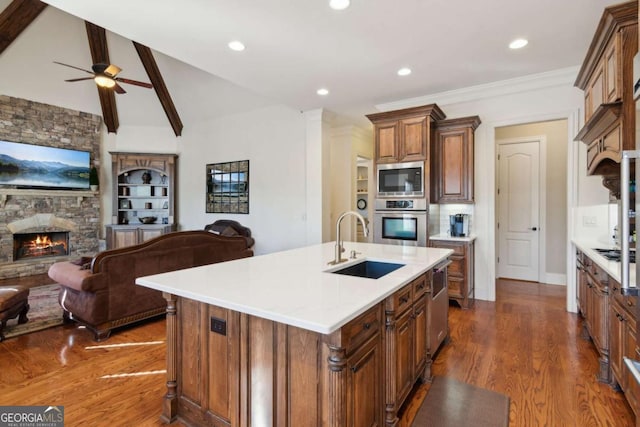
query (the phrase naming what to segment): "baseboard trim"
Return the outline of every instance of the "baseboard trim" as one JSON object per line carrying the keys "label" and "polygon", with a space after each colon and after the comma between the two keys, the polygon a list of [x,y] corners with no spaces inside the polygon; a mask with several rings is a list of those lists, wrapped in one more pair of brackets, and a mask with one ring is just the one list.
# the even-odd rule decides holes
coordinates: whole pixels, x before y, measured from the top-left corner
{"label": "baseboard trim", "polygon": [[555,285],[557,285],[566,286],[567,283],[567,279],[565,274],[552,273],[547,273],[542,277],[541,278],[540,283]]}

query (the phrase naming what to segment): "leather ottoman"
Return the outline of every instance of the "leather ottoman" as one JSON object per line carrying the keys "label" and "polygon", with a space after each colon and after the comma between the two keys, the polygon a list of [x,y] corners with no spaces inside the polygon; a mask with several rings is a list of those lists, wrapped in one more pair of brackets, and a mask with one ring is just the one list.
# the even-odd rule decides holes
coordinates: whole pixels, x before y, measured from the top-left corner
{"label": "leather ottoman", "polygon": [[0,288],[0,342],[4,340],[4,336],[3,331],[7,321],[8,320],[19,316],[18,323],[21,324],[28,322],[27,314],[29,307],[28,301],[29,289],[22,286],[4,286]]}

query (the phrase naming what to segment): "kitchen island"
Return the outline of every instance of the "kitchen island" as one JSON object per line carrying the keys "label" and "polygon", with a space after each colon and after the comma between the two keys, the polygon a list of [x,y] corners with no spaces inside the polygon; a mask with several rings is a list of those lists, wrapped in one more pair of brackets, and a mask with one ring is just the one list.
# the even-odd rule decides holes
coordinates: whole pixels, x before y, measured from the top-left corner
{"label": "kitchen island", "polygon": [[[418,327],[417,318],[427,318],[419,308],[430,289],[430,271],[451,254],[452,250],[345,242],[347,256],[353,249],[358,257],[332,267],[328,262],[334,258],[334,242],[140,278],[135,283],[162,291],[167,301],[167,392],[164,402],[162,418],[168,422],[178,418],[195,425],[218,425],[365,426],[397,424],[397,398],[406,388],[395,380],[398,372],[412,380],[425,376],[428,340],[426,327]],[[332,273],[363,260],[402,264],[399,268],[377,279],[371,279]],[[404,316],[409,320],[406,327],[396,329],[396,320]]]}

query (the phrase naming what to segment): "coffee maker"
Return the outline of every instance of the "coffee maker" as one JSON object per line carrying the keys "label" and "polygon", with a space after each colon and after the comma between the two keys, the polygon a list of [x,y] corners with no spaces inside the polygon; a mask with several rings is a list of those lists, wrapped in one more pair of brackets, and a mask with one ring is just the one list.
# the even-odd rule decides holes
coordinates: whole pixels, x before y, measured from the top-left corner
{"label": "coffee maker", "polygon": [[450,216],[450,235],[453,237],[465,237],[469,235],[469,214],[454,214]]}

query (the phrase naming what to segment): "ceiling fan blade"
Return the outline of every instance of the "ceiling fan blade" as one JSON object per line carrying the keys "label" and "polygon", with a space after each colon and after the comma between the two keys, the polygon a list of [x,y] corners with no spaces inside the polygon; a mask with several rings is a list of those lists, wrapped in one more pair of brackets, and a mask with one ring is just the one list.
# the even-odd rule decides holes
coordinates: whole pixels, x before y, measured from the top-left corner
{"label": "ceiling fan blade", "polygon": [[110,64],[104,71],[104,74],[111,77],[115,77],[118,73],[122,71],[122,69],[114,65]]}
{"label": "ceiling fan blade", "polygon": [[64,80],[67,82],[74,82],[86,80],[91,80],[94,78],[92,77],[87,77],[83,78],[80,78]]}
{"label": "ceiling fan blade", "polygon": [[94,74],[94,73],[88,70],[71,65],[55,61],[52,61],[55,63],[59,65],[60,65],[76,69],[90,74]]}
{"label": "ceiling fan blade", "polygon": [[149,83],[142,82],[128,79],[124,78],[115,78],[114,80],[118,82],[134,85],[147,88],[153,88],[153,85]]}
{"label": "ceiling fan blade", "polygon": [[127,92],[120,86],[117,82],[113,88],[115,92],[119,94],[123,94]]}

